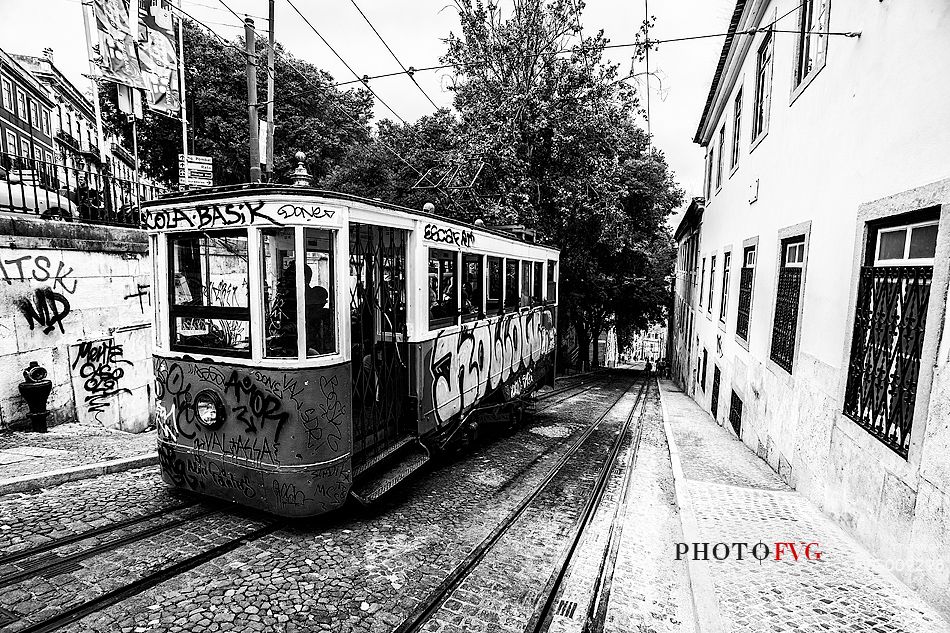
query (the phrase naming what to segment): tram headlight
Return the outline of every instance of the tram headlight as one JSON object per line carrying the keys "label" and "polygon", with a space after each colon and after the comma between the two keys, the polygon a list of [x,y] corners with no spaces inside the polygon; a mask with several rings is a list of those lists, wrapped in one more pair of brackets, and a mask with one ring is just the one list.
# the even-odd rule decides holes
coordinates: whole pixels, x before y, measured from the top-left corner
{"label": "tram headlight", "polygon": [[209,390],[203,390],[196,395],[193,402],[194,413],[201,424],[210,429],[216,428],[224,422],[225,416],[225,411],[223,403],[220,397],[215,391]]}

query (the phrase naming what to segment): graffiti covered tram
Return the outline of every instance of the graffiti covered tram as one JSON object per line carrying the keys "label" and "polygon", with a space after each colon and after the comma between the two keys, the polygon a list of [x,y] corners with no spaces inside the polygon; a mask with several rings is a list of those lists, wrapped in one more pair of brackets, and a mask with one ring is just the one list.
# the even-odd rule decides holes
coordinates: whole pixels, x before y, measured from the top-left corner
{"label": "graffiti covered tram", "polygon": [[518,417],[526,396],[553,377],[559,252],[517,238],[513,233],[457,223],[435,215],[347,195],[289,186],[241,185],[176,194],[143,204],[143,224],[148,231],[155,272],[155,416],[162,479],[174,486],[285,516],[312,516],[341,506],[350,495],[366,503],[380,496],[429,460],[432,453],[465,433],[483,415]]}

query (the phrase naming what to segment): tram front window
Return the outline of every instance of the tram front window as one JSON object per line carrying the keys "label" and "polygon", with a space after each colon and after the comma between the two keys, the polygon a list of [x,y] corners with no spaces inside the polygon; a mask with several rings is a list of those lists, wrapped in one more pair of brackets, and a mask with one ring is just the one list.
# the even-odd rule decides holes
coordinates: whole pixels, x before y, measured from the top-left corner
{"label": "tram front window", "polygon": [[243,230],[233,231],[210,231],[198,233],[186,233],[168,236],[171,265],[171,298],[170,305],[172,349],[182,351],[212,351],[223,355],[250,356],[250,316],[249,305],[247,233]]}
{"label": "tram front window", "polygon": [[266,357],[279,358],[294,358],[298,357],[297,336],[297,294],[295,248],[295,232],[293,228],[263,229],[261,236],[263,263],[262,267],[264,279],[263,287],[264,297],[265,341],[264,351]]}
{"label": "tram front window", "polygon": [[335,301],[333,267],[333,246],[332,235],[330,231],[319,229],[305,229],[305,243],[306,251],[304,272],[306,335],[307,356],[313,356],[336,352]]}

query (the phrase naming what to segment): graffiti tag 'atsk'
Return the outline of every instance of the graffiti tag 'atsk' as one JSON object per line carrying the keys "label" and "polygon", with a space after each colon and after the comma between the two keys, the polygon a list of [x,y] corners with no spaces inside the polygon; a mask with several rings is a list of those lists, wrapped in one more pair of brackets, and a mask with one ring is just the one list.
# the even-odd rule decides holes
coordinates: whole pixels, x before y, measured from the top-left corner
{"label": "graffiti tag 'atsk'", "polygon": [[[60,260],[57,264],[56,273],[52,272],[53,268],[52,260],[45,256],[23,255],[25,256],[0,261],[0,276],[9,286],[14,281],[35,281],[43,283],[52,280],[52,289],[56,291],[58,287],[68,294],[74,294],[77,287],[78,280],[69,276],[75,271]],[[12,274],[15,268],[16,273]]]}
{"label": "graffiti tag 'atsk'", "polygon": [[[553,314],[550,307],[526,313],[507,315],[497,320],[478,321],[468,329],[437,336],[431,357],[430,370],[433,378],[432,395],[437,420],[443,423],[469,408],[491,391],[515,381],[532,369],[539,360],[553,350],[555,338]],[[520,382],[512,391],[516,396],[522,386]]]}

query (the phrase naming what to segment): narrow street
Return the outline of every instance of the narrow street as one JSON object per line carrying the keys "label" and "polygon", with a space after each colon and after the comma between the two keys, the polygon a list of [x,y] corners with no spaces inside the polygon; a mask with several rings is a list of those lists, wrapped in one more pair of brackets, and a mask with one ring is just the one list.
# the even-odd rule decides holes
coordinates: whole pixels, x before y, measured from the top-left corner
{"label": "narrow street", "polygon": [[[0,497],[0,605],[4,631],[358,631],[692,631],[699,623],[704,631],[761,631],[760,623],[777,619],[767,630],[841,630],[850,622],[864,622],[852,630],[944,631],[947,624],[796,493],[788,490],[752,453],[733,440],[710,433],[711,420],[665,381],[644,380],[640,372],[610,371],[568,381],[539,397],[534,418],[514,434],[486,437],[467,450],[447,457],[369,509],[352,504],[333,514],[306,520],[286,520],[241,510],[172,490],[160,481],[156,467],[140,468]],[[693,540],[710,542],[769,541],[819,540],[823,555],[820,560],[677,560],[677,543]],[[886,599],[888,612],[860,610]],[[679,446],[672,463],[667,428]]]}

